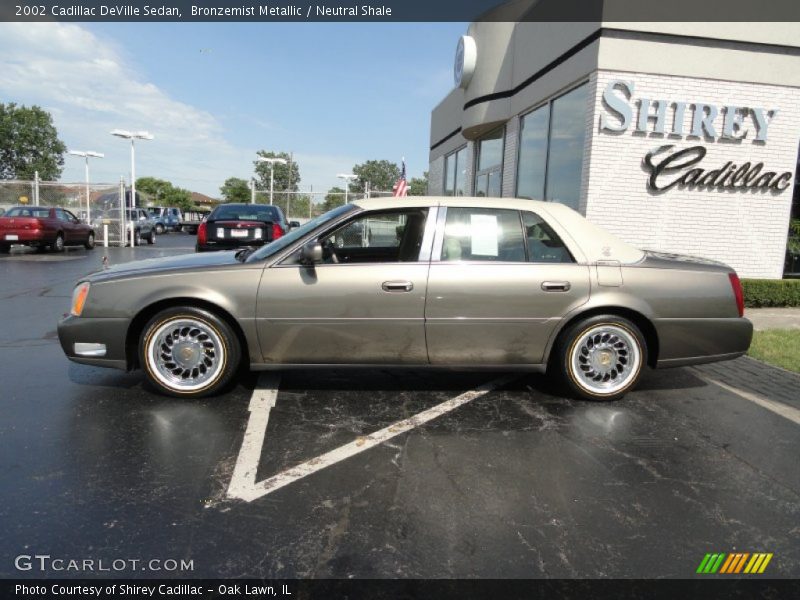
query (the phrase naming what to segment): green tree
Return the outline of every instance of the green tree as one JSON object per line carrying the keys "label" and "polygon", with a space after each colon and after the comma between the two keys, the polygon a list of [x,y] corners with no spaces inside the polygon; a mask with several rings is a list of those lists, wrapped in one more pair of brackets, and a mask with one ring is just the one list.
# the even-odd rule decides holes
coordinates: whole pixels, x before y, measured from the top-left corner
{"label": "green tree", "polygon": [[0,179],[33,179],[37,170],[41,179],[50,181],[57,180],[63,172],[65,145],[59,138],[50,114],[37,106],[27,107],[12,103],[6,104],[0,103]]}
{"label": "green tree", "polygon": [[344,204],[345,202],[345,190],[338,187],[331,187],[325,197],[322,207],[322,212],[326,212]]}
{"label": "green tree", "polygon": [[356,194],[363,193],[368,182],[370,185],[370,189],[374,191],[391,191],[393,186],[397,181],[400,175],[400,169],[397,164],[386,160],[369,160],[364,163],[355,165],[352,169],[352,173],[356,175],[356,179],[350,184],[350,191]]}
{"label": "green tree", "polygon": [[[273,186],[274,194],[274,198],[273,202],[277,204],[279,197],[285,203],[287,195],[281,192],[290,191],[297,191],[299,183],[301,179],[299,165],[295,162],[291,160],[291,155],[286,152],[275,152],[262,150],[256,153],[263,158],[281,158],[287,161],[287,164],[274,163],[274,182]],[[270,186],[270,171],[271,167],[270,163],[259,161],[254,161],[255,171],[258,177],[258,189],[269,194]]]}
{"label": "green tree", "polygon": [[427,195],[428,185],[428,172],[425,171],[422,178],[413,178],[408,181],[408,196],[423,196]]}
{"label": "green tree", "polygon": [[193,204],[190,191],[175,186],[171,183],[167,181],[151,177],[145,177],[136,179],[137,194],[145,195],[150,204],[162,206],[172,206],[180,208],[182,210],[190,210],[193,206]]}
{"label": "green tree", "polygon": [[224,183],[220,189],[221,194],[225,202],[235,203],[233,202],[242,203],[250,202],[251,192],[248,182],[246,180],[234,177],[229,177]]}

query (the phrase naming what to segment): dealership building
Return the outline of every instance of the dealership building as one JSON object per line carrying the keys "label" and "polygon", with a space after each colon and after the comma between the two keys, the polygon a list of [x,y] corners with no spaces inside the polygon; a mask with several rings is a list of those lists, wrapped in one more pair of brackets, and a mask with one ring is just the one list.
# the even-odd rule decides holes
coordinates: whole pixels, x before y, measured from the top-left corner
{"label": "dealership building", "polygon": [[780,278],[786,271],[800,271],[797,261],[786,260],[790,217],[800,218],[800,198],[796,181],[800,135],[800,23],[611,23],[475,22],[458,42],[455,60],[455,87],[431,112],[429,193],[439,195],[476,195],[530,198],[565,203],[632,244],[648,249],[709,257],[729,264],[745,277]]}

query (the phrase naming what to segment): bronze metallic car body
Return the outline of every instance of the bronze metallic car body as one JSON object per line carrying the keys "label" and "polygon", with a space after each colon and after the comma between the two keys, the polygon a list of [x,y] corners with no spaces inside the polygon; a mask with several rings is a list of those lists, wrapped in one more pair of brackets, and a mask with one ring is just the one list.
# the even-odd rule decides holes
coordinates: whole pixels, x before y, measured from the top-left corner
{"label": "bronze metallic car body", "polygon": [[[126,369],[142,366],[139,345],[145,326],[159,311],[189,306],[208,311],[231,327],[252,370],[314,365],[389,365],[544,370],[567,341],[563,336],[591,318],[607,314],[617,320],[589,333],[582,346],[573,344],[575,370],[593,373],[621,356],[633,361],[639,336],[641,360],[656,368],[732,359],[747,352],[753,328],[737,306],[729,267],[713,261],[641,251],[626,244],[563,205],[522,199],[413,198],[357,201],[315,228],[314,223],[289,233],[281,250],[240,261],[233,252],[181,256],[128,263],[88,276],[89,288],[80,316],[69,316],[59,324],[59,337],[66,355],[75,362]],[[566,262],[535,262],[529,249],[528,260],[463,260],[450,253],[446,213],[457,210],[515,211],[526,219],[529,212],[546,224],[572,259]],[[303,264],[303,248],[355,219],[401,208],[427,213],[415,260]],[[478,216],[471,221],[473,244],[480,233]]]}

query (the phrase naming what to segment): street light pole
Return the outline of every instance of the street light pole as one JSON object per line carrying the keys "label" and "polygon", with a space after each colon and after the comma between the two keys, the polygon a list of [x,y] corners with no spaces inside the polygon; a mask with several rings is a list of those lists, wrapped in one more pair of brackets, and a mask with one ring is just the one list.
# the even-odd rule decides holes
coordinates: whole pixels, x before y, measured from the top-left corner
{"label": "street light pole", "polygon": [[90,185],[89,162],[89,158],[103,158],[104,154],[92,151],[69,151],[68,153],[72,155],[83,157],[85,158],[85,180],[86,202],[86,220],[87,224],[91,224],[90,205]]}
{"label": "street light pole", "polygon": [[343,179],[345,182],[345,205],[349,202],[348,194],[349,196],[349,181],[356,178],[356,175],[352,174],[343,174],[339,173],[341,174],[337,174],[337,177]]}
{"label": "street light pole", "polygon": [[274,204],[273,203],[274,185],[274,163],[283,164],[287,164],[287,160],[282,158],[270,158],[266,157],[258,156],[257,161],[261,162],[265,162],[270,164],[270,205]]}
{"label": "street light pole", "polygon": [[[150,140],[155,139],[153,135],[146,131],[133,132],[125,130],[115,129],[110,132],[112,135],[126,139],[130,139],[131,145],[131,208],[136,208],[135,174],[135,148],[134,139]],[[134,227],[131,227],[131,247],[133,247],[135,238]]]}

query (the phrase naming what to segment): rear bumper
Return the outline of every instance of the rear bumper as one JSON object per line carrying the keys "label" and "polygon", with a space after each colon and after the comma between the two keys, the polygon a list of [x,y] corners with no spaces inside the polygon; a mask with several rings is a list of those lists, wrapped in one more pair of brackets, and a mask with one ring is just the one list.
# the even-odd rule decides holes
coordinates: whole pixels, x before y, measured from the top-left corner
{"label": "rear bumper", "polygon": [[264,240],[251,240],[231,241],[227,240],[223,241],[216,241],[210,240],[204,245],[196,244],[196,252],[234,250],[250,246],[251,247],[259,247],[269,242]]}
{"label": "rear bumper", "polygon": [[128,366],[126,354],[125,342],[130,320],[123,318],[89,318],[69,316],[58,323],[58,337],[63,350],[69,360],[83,364],[127,370]]}
{"label": "rear bumper", "polygon": [[752,323],[747,318],[702,318],[700,319],[660,319],[654,321],[659,343],[657,367],[661,368],[705,363],[733,359],[745,354],[749,348],[753,333]]}
{"label": "rear bumper", "polygon": [[[51,242],[55,239],[54,235],[48,237],[46,232],[42,230],[4,230],[0,235],[0,243],[4,244],[35,245],[33,246],[43,245]],[[19,238],[16,240],[11,240],[6,237],[9,235]]]}

